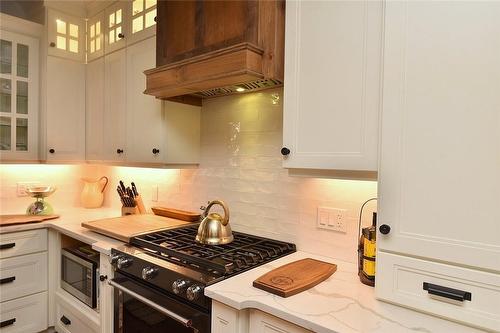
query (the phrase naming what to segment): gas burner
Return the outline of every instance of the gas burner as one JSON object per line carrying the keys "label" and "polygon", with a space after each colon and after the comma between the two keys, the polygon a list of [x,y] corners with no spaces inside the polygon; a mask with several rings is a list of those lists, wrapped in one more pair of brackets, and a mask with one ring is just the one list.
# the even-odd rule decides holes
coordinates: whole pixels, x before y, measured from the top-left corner
{"label": "gas burner", "polygon": [[168,230],[149,233],[132,238],[131,244],[172,262],[206,271],[220,274],[226,277],[236,274],[271,261],[288,254],[297,251],[294,244],[264,238],[242,233],[234,232],[234,241],[225,245],[202,245],[194,241],[198,228],[198,224]]}

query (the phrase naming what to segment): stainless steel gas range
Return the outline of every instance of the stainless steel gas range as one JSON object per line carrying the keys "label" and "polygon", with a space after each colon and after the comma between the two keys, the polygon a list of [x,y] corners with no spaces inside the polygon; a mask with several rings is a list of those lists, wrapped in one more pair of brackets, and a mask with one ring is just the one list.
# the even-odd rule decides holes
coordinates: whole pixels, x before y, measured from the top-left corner
{"label": "stainless steel gas range", "polygon": [[114,287],[115,306],[114,333],[195,332],[210,333],[211,300],[204,295],[204,287],[294,252],[296,249],[294,244],[263,238],[242,233],[234,232],[234,241],[226,245],[202,245],[195,242],[198,225],[196,224],[169,230],[155,232],[132,238],[130,244],[112,250],[112,263],[116,269],[114,278],[108,282]]}

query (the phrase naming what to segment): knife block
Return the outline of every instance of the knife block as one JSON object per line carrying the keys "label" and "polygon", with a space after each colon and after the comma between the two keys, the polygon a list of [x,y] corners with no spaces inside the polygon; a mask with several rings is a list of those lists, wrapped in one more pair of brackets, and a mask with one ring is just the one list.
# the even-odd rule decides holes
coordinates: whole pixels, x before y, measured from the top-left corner
{"label": "knife block", "polygon": [[139,210],[137,206],[133,207],[130,207],[122,206],[121,210],[122,216],[131,215],[139,214]]}

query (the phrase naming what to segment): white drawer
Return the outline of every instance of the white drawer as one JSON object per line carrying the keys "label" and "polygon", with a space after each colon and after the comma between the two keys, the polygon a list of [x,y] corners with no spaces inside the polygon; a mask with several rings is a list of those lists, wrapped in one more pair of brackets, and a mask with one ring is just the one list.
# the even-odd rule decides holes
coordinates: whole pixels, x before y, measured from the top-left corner
{"label": "white drawer", "polygon": [[[377,269],[376,292],[377,298],[432,314],[444,317],[489,330],[500,332],[500,275],[412,258],[381,252],[377,252]],[[464,297],[471,299],[462,301],[450,299],[454,297],[461,298],[460,291],[470,293]],[[448,297],[440,296],[443,292],[448,293]],[[442,290],[442,287],[454,289],[454,290]]]}
{"label": "white drawer", "polygon": [[0,259],[43,251],[47,250],[47,229],[35,229],[37,230],[32,230],[12,233],[0,234]]}
{"label": "white drawer", "polygon": [[42,331],[47,328],[47,307],[48,299],[47,292],[43,292],[37,294],[1,303],[0,308],[0,322],[12,322],[12,324],[0,328],[0,333],[34,333]]}
{"label": "white drawer", "polygon": [[2,302],[40,292],[47,290],[47,252],[42,252],[28,255],[20,256],[4,259],[0,259],[0,302]]}
{"label": "white drawer", "polygon": [[[92,327],[87,325],[83,319],[83,316],[73,309],[64,305],[57,301],[56,306],[56,318],[55,327],[58,332],[73,333],[97,333]],[[85,306],[82,302],[82,306]]]}

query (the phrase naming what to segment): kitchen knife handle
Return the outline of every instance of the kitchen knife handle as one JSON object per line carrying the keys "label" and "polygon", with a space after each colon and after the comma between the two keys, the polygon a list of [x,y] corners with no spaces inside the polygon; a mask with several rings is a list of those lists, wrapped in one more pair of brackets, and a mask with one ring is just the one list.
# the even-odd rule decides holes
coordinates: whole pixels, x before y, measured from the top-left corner
{"label": "kitchen knife handle", "polygon": [[10,277],[0,279],[0,285],[1,285],[12,282],[17,278],[14,276]]}
{"label": "kitchen knife handle", "polygon": [[16,318],[14,318],[0,322],[0,328],[6,327],[11,325],[15,323],[16,322]]}
{"label": "kitchen knife handle", "polygon": [[9,249],[15,247],[16,243],[7,243],[3,244],[0,244],[0,250]]}
{"label": "kitchen knife handle", "polygon": [[463,291],[429,283],[423,281],[423,290],[427,290],[429,294],[430,294],[462,302],[466,300],[471,302],[471,296],[472,296],[470,292]]}

